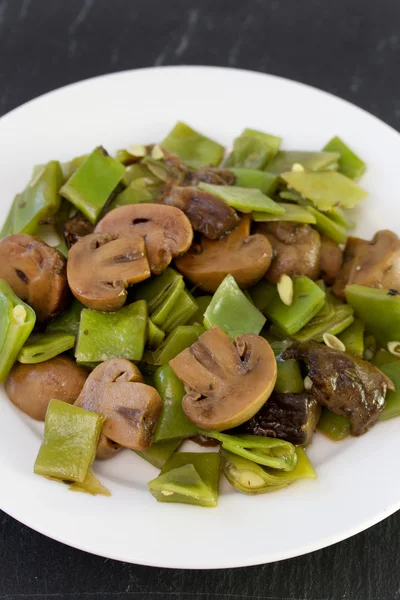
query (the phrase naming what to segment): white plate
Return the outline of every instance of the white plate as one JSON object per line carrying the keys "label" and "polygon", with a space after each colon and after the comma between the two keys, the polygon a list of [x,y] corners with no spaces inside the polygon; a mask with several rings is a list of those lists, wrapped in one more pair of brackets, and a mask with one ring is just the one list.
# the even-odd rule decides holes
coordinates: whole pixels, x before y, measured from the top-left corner
{"label": "white plate", "polygon": [[[127,450],[110,462],[97,463],[95,471],[114,494],[110,499],[71,493],[63,486],[32,474],[32,468],[40,443],[42,426],[24,416],[9,401],[0,389],[0,507],[15,518],[45,535],[75,547],[107,557],[147,565],[183,568],[219,568],[252,565],[288,558],[318,549],[358,533],[389,515],[400,507],[400,479],[394,472],[395,458],[398,454],[400,419],[378,425],[364,437],[335,444],[317,436],[309,453],[318,473],[318,480],[299,482],[282,491],[253,497],[242,495],[223,485],[218,508],[212,509],[157,503],[146,488],[146,482],[155,476],[158,471]],[[0,120],[0,163],[3,167],[0,182],[0,222],[4,219],[14,194],[23,188],[31,173],[32,166],[54,158],[64,161],[102,144],[111,152],[135,142],[151,142],[161,140],[179,118],[226,145],[246,126],[283,136],[285,149],[319,149],[335,134],[343,137],[368,163],[368,172],[362,183],[371,194],[362,206],[357,232],[370,237],[377,229],[388,227],[399,232],[400,217],[398,197],[398,158],[400,154],[400,135],[388,126],[358,108],[328,94],[295,82],[252,72],[206,67],[173,67],[147,69],[104,76],[69,86],[41,97],[11,112]]]}

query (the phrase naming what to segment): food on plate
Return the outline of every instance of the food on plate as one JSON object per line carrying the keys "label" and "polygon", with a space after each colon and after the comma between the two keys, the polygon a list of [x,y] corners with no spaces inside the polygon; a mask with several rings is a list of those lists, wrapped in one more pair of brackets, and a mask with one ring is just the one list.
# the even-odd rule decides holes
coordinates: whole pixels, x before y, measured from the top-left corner
{"label": "food on plate", "polygon": [[[62,164],[55,160],[35,167],[27,188],[16,196],[0,233],[0,381],[15,408],[44,424],[44,438],[35,462],[34,473],[67,484],[71,491],[107,496],[111,493],[95,476],[96,460],[111,460],[125,449],[161,470],[147,485],[157,501],[211,507],[217,506],[221,473],[241,493],[258,494],[281,490],[301,479],[314,479],[317,475],[306,453],[316,434],[337,442],[349,436],[362,436],[380,422],[400,415],[400,239],[391,231],[378,231],[371,241],[349,235],[355,224],[351,211],[368,193],[356,183],[366,170],[365,162],[339,137],[333,137],[321,150],[286,150],[280,137],[247,127],[234,141],[228,154],[221,144],[180,121],[160,143],[144,144],[138,139],[112,156],[102,146]],[[58,240],[45,237],[50,228]]]}

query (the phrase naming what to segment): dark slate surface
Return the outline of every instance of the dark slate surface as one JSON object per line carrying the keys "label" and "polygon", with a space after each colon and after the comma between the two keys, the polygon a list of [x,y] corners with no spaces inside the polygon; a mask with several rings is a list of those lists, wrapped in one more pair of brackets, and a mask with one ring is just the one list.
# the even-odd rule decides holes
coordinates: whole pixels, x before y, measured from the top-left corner
{"label": "dark slate surface", "polygon": [[[315,85],[350,100],[400,129],[400,0],[245,0],[181,0],[0,0],[0,113],[4,113],[38,95],[71,82],[107,72],[152,65],[175,64],[211,64],[245,68],[274,73]],[[140,598],[178,600],[240,599],[253,600],[383,600],[400,598],[400,513],[358,536],[327,549],[289,561],[245,569],[199,572],[161,570],[119,563],[92,556],[61,545],[30,530],[0,512],[0,600],[47,598],[74,600],[83,598],[119,599]],[[392,457],[396,477],[396,457]]]}

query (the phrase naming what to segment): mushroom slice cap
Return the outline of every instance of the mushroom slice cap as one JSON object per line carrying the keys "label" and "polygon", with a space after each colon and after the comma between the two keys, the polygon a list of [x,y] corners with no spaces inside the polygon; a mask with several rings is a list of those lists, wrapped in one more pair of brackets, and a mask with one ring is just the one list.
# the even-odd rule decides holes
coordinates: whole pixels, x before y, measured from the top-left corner
{"label": "mushroom slice cap", "polygon": [[40,421],[44,421],[49,402],[54,399],[73,404],[78,397],[88,376],[88,372],[83,368],[76,365],[75,361],[65,356],[59,356],[37,364],[26,364],[16,363],[9,374],[5,382],[5,389],[10,399],[15,405],[32,418]]}
{"label": "mushroom slice cap", "polygon": [[208,238],[214,240],[219,238],[233,229],[239,224],[239,218],[235,210],[229,206],[219,198],[207,192],[194,187],[183,187],[171,186],[164,194],[160,201],[166,205],[173,206],[183,211],[188,218],[194,230],[198,231]]}
{"label": "mushroom slice cap", "polygon": [[[157,391],[152,387],[140,382],[141,375],[133,364],[124,359],[114,359],[101,363],[89,376],[80,395],[74,404],[104,416],[105,420],[102,433],[107,438],[116,444],[136,450],[145,450],[151,445],[156,424],[162,409],[162,401]],[[104,439],[99,450],[100,454],[106,444]]]}
{"label": "mushroom slice cap", "polygon": [[176,207],[157,204],[138,204],[122,206],[111,211],[96,225],[95,233],[105,232],[112,235],[129,236],[141,236],[145,241],[148,260],[152,274],[161,274],[170,263],[173,258],[185,253],[190,247],[193,237],[193,231],[189,220],[183,212]]}
{"label": "mushroom slice cap", "polygon": [[0,241],[0,278],[5,279],[19,298],[27,303],[35,310],[38,321],[44,321],[57,315],[64,309],[69,297],[69,292],[66,271],[66,260],[56,249],[49,246],[38,237],[25,234],[13,234]]}
{"label": "mushroom slice cap", "polygon": [[344,289],[347,284],[357,284],[377,288],[400,289],[400,240],[396,234],[388,230],[377,231],[371,242],[355,237],[349,237],[344,252],[343,266],[337,276],[333,289],[334,295],[344,299]]}
{"label": "mushroom slice cap", "polygon": [[73,245],[69,253],[67,268],[68,282],[75,297],[86,306],[94,310],[109,311],[116,311],[124,305],[127,295],[126,288],[130,285],[142,281],[150,276],[150,271],[145,252],[144,239],[140,236],[119,237],[103,233],[96,233],[85,236]]}
{"label": "mushroom slice cap", "polygon": [[200,428],[208,430],[224,430],[240,425],[254,416],[271,394],[275,384],[277,373],[276,359],[270,346],[265,339],[254,334],[245,334],[233,341],[218,327],[214,326],[199,337],[195,343],[170,361],[170,366],[185,385],[186,394],[183,399],[182,406],[185,413]]}
{"label": "mushroom slice cap", "polygon": [[266,273],[270,265],[272,257],[272,248],[267,238],[259,234],[250,235],[250,229],[251,219],[249,215],[245,215],[236,229],[224,238],[214,241],[202,237],[199,247],[195,247],[180,258],[176,259],[175,263],[178,270],[194,284],[208,292],[215,292],[227,274],[231,274],[242,289],[255,285]]}
{"label": "mushroom slice cap", "polygon": [[275,285],[278,281],[283,273],[291,277],[306,276],[313,280],[317,279],[319,273],[321,240],[318,232],[309,225],[292,222],[279,221],[275,222],[258,223],[256,231],[267,237],[273,248],[274,256],[266,275],[267,279]]}

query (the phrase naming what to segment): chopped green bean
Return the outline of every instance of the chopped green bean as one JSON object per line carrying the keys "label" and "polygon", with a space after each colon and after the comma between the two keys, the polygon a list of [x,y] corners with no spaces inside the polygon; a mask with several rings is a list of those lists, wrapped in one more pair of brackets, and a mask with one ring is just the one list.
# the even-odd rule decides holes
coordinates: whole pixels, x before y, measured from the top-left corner
{"label": "chopped green bean", "polygon": [[257,189],[241,187],[208,184],[204,183],[200,183],[199,188],[219,198],[232,207],[244,213],[248,213],[255,211],[266,212],[277,215],[283,215],[286,211],[280,205]]}
{"label": "chopped green bean", "polygon": [[340,158],[338,160],[339,168],[339,172],[352,179],[358,180],[365,172],[366,166],[364,162],[346,145],[342,139],[336,136],[327,143],[323,149],[325,151],[332,152],[336,152],[340,154]]}
{"label": "chopped green bean", "polygon": [[257,222],[284,221],[296,222],[313,224],[317,223],[316,217],[311,213],[310,209],[299,205],[287,203],[279,203],[279,206],[285,210],[284,214],[280,215],[275,215],[265,212],[253,212],[252,215],[253,220]]}
{"label": "chopped green bean", "polygon": [[161,146],[177,154],[182,161],[192,168],[197,168],[209,165],[218,166],[222,159],[224,152],[224,147],[207,137],[194,130],[186,124],[182,122],[178,122],[172,130],[161,143]]}
{"label": "chopped green bean", "polygon": [[18,355],[18,361],[25,364],[34,364],[43,362],[49,360],[54,357],[73,348],[75,344],[75,336],[62,332],[56,332],[52,333],[36,334],[30,336]]}

